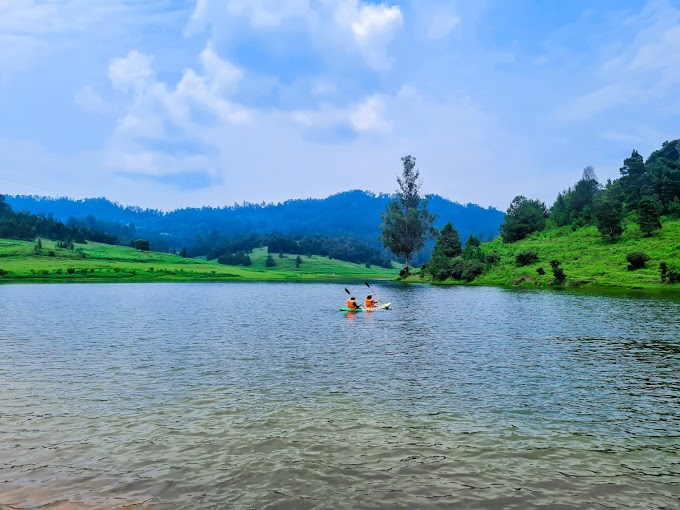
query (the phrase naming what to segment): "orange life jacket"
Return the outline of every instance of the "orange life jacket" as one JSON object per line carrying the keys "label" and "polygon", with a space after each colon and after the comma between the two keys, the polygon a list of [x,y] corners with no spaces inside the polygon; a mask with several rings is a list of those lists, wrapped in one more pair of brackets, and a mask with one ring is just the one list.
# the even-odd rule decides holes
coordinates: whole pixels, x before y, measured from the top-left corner
{"label": "orange life jacket", "polygon": [[374,308],[375,306],[375,301],[372,299],[366,299],[365,302],[366,307],[369,308]]}
{"label": "orange life jacket", "polygon": [[347,306],[348,308],[353,309],[358,308],[358,306],[355,300],[348,299],[347,302]]}

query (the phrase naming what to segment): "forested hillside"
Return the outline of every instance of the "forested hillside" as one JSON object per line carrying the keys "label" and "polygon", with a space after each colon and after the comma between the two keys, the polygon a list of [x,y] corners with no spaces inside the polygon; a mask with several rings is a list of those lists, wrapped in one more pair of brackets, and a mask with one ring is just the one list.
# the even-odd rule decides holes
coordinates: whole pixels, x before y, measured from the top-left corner
{"label": "forested hillside", "polygon": [[461,280],[500,284],[621,286],[640,287],[677,286],[680,282],[680,140],[666,141],[645,160],[635,149],[623,162],[618,179],[601,184],[593,168],[588,166],[574,186],[560,192],[550,208],[540,200],[517,196],[510,205],[500,229],[500,238],[485,244],[470,238],[463,249],[454,225],[446,225],[437,241],[432,258],[418,276],[431,278],[438,281]]}
{"label": "forested hillside", "polygon": [[[324,199],[291,200],[278,204],[236,204],[232,206],[177,209],[170,212],[121,206],[103,198],[76,200],[65,198],[58,199],[30,196],[8,196],[7,201],[18,211],[26,210],[35,213],[45,213],[67,222],[72,218],[92,229],[109,233],[118,237],[122,242],[137,238],[150,239],[153,250],[164,251],[187,248],[195,255],[208,255],[195,247],[205,246],[208,239],[219,236],[222,242],[255,234],[270,234],[276,232],[287,235],[312,237],[319,235],[337,238],[352,238],[380,248],[377,238],[381,221],[380,215],[391,200],[391,196],[355,190],[334,195]],[[492,208],[485,208],[472,204],[462,205],[434,195],[429,204],[430,210],[438,215],[437,226],[453,221],[463,236],[474,234],[482,240],[490,240],[497,236],[503,217],[502,212]]]}

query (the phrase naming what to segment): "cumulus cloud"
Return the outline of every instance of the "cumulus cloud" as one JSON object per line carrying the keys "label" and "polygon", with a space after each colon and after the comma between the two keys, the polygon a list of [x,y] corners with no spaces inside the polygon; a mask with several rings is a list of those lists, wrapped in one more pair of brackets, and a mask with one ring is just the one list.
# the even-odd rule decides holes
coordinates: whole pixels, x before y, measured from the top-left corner
{"label": "cumulus cloud", "polygon": [[229,0],[225,2],[218,0],[198,0],[185,33],[192,35],[210,26],[217,31],[223,30],[231,37],[235,31],[251,30],[256,32],[281,30],[280,38],[291,37],[291,34],[300,33],[310,37],[315,44],[307,49],[311,52],[332,52],[345,51],[349,48],[360,55],[369,66],[376,70],[384,70],[390,67],[392,61],[387,48],[404,21],[400,6],[381,3],[372,3],[361,0]]}

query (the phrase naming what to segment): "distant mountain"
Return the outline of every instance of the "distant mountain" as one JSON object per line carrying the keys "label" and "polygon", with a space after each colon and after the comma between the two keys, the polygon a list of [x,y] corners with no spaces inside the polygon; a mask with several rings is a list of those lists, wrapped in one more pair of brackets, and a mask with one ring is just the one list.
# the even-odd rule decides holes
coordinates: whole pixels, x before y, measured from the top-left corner
{"label": "distant mountain", "polygon": [[[388,195],[355,190],[336,194],[324,199],[311,199],[291,200],[277,204],[248,204],[220,207],[185,208],[167,212],[136,207],[126,207],[103,198],[96,198],[80,200],[31,196],[7,196],[7,202],[17,211],[29,211],[36,214],[50,214],[66,223],[72,217],[102,231],[117,235],[149,239],[160,248],[179,249],[192,243],[199,236],[207,237],[216,233],[223,237],[276,232],[293,235],[321,235],[353,238],[378,246],[380,215],[392,197]],[[484,208],[474,204],[463,205],[438,196],[432,196],[428,208],[438,215],[437,226],[441,227],[450,220],[457,229],[463,242],[471,233],[483,240],[490,240],[497,237],[504,213],[494,208]]]}

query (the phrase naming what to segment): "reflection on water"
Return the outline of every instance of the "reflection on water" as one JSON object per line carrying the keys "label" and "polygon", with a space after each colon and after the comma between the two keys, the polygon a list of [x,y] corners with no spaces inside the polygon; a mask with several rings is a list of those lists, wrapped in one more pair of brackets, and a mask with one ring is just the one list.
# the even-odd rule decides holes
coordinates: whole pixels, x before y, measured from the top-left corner
{"label": "reflection on water", "polygon": [[336,308],[344,303],[343,284],[122,284],[116,285],[0,286],[0,507],[100,508],[383,508],[388,507],[425,508],[678,508],[680,477],[680,302],[670,300],[492,289],[381,286],[395,310],[368,314],[342,314]]}

